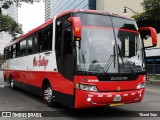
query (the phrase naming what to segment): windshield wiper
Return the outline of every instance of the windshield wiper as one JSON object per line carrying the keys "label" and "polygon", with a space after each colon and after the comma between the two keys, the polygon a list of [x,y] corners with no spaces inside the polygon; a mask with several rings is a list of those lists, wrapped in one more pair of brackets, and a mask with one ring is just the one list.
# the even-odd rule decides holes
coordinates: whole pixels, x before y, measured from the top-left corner
{"label": "windshield wiper", "polygon": [[123,66],[124,68],[124,62],[123,60],[124,58],[129,67],[133,74],[134,73],[135,73],[130,63],[127,58],[123,56],[120,48],[118,44],[118,50],[120,55],[119,55],[122,61]]}
{"label": "windshield wiper", "polygon": [[113,62],[114,60],[114,69],[115,67],[115,62],[116,64],[115,56],[116,58],[115,49],[115,43],[113,46],[113,55],[110,56],[104,67],[104,72],[106,73],[109,69]]}
{"label": "windshield wiper", "polygon": [[106,63],[104,67],[104,72],[106,73],[109,69],[112,63],[113,63],[114,55],[111,55],[107,62]]}

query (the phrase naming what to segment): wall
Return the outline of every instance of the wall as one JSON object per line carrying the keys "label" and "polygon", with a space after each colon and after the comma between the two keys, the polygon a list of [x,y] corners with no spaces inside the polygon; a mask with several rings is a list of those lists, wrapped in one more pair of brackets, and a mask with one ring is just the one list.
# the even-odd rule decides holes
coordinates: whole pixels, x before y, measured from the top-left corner
{"label": "wall", "polygon": [[[125,6],[130,8],[134,11],[139,13],[143,11],[143,9],[141,5],[139,4],[143,2],[143,0],[96,0],[97,4],[97,7],[95,7],[99,10],[100,10],[113,13],[118,14],[126,15],[122,12],[124,12],[124,8]],[[126,8],[127,12],[127,16],[131,16],[135,14],[131,11],[132,10],[127,9]]]}

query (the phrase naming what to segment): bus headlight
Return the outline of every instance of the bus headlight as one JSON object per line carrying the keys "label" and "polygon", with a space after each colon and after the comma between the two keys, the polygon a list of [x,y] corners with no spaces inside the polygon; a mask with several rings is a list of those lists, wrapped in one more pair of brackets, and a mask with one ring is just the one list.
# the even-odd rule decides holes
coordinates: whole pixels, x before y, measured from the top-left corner
{"label": "bus headlight", "polygon": [[92,85],[80,84],[79,83],[79,88],[82,90],[94,92],[98,92],[98,90],[96,86]]}
{"label": "bus headlight", "polygon": [[144,82],[139,84],[138,84],[136,89],[141,89],[145,87],[145,83]]}

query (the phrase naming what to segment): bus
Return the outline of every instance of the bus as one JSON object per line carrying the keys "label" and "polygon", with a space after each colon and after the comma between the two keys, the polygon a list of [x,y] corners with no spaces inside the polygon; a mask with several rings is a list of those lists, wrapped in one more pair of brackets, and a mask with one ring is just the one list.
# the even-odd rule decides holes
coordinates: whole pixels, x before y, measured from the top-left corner
{"label": "bus", "polygon": [[[16,40],[8,44],[4,49],[5,66],[4,69],[4,81],[8,83],[13,90],[17,87],[34,93],[42,96],[44,102],[49,106],[54,106],[59,103],[72,108],[84,108],[108,106],[118,106],[126,104],[140,102],[144,95],[146,78],[145,59],[145,48],[156,46],[157,42],[156,32],[154,28],[150,27],[143,27],[138,29],[136,22],[133,19],[111,13],[94,10],[71,10],[62,13],[54,17],[38,27],[30,31]],[[151,46],[144,46],[144,42],[145,34],[149,34],[151,37]]]}

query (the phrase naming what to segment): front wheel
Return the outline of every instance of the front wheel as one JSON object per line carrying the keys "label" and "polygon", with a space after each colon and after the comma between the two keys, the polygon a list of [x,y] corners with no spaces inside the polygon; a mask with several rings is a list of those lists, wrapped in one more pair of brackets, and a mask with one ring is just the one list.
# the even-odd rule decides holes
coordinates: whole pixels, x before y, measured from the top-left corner
{"label": "front wheel", "polygon": [[52,89],[50,84],[49,83],[45,85],[43,89],[43,100],[49,107],[53,107],[56,106],[56,101],[54,99],[55,96],[53,94]]}

